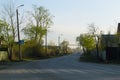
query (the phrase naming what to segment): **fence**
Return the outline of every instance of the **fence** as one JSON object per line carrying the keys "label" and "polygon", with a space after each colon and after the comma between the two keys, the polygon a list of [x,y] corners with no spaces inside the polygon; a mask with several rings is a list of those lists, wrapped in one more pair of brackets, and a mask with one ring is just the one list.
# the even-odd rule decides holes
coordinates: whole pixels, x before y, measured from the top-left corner
{"label": "fence", "polygon": [[109,60],[116,60],[116,59],[120,60],[120,47],[106,47],[106,59]]}

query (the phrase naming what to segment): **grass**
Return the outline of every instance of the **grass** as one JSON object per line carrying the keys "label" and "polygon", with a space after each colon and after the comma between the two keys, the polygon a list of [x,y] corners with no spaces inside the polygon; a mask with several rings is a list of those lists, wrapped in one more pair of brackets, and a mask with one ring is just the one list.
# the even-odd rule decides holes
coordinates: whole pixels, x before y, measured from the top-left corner
{"label": "grass", "polygon": [[119,60],[117,59],[104,61],[99,58],[98,58],[94,56],[86,55],[82,55],[79,59],[79,61],[85,62],[96,63],[102,64],[100,63],[105,64],[111,64],[120,65],[120,58]]}
{"label": "grass", "polygon": [[120,64],[120,60],[114,59],[116,60],[110,60],[106,63],[111,64]]}
{"label": "grass", "polygon": [[94,56],[88,55],[83,55],[81,56],[80,56],[79,60],[84,62],[88,62],[99,63],[103,63],[103,61],[101,59]]}

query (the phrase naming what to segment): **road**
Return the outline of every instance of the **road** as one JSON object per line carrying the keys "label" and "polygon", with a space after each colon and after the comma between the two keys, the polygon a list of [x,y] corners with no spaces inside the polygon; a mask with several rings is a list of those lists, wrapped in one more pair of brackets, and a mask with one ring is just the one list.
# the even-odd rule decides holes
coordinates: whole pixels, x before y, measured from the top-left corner
{"label": "road", "polygon": [[83,62],[79,62],[78,59],[80,55],[81,54],[71,54],[73,55],[69,55],[57,58],[42,60],[35,61],[29,62],[18,63],[8,67],[8,68],[0,70],[0,80],[120,80],[120,65],[115,65],[103,64],[87,63]]}

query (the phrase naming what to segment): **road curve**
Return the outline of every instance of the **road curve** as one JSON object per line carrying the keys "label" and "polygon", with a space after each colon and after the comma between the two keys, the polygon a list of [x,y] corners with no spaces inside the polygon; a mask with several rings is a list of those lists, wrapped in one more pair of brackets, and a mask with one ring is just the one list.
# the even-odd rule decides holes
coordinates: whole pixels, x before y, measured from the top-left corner
{"label": "road curve", "polygon": [[78,59],[80,55],[78,54],[72,54],[70,55],[69,55],[57,58],[42,60],[34,61],[30,62],[18,63],[13,66],[13,65],[6,69],[4,69],[0,70],[0,80],[120,80],[120,66],[114,65],[103,64],[87,63],[83,62],[79,62]]}

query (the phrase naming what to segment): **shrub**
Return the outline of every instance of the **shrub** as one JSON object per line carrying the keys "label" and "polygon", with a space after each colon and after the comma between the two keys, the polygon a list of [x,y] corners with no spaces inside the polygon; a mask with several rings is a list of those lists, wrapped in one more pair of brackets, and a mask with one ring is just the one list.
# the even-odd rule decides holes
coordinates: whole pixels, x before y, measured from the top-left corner
{"label": "shrub", "polygon": [[22,51],[24,59],[25,58],[47,58],[48,57],[46,53],[45,52],[45,48],[43,46],[36,44],[38,43],[33,40],[30,41],[26,42],[25,43],[22,47]]}

